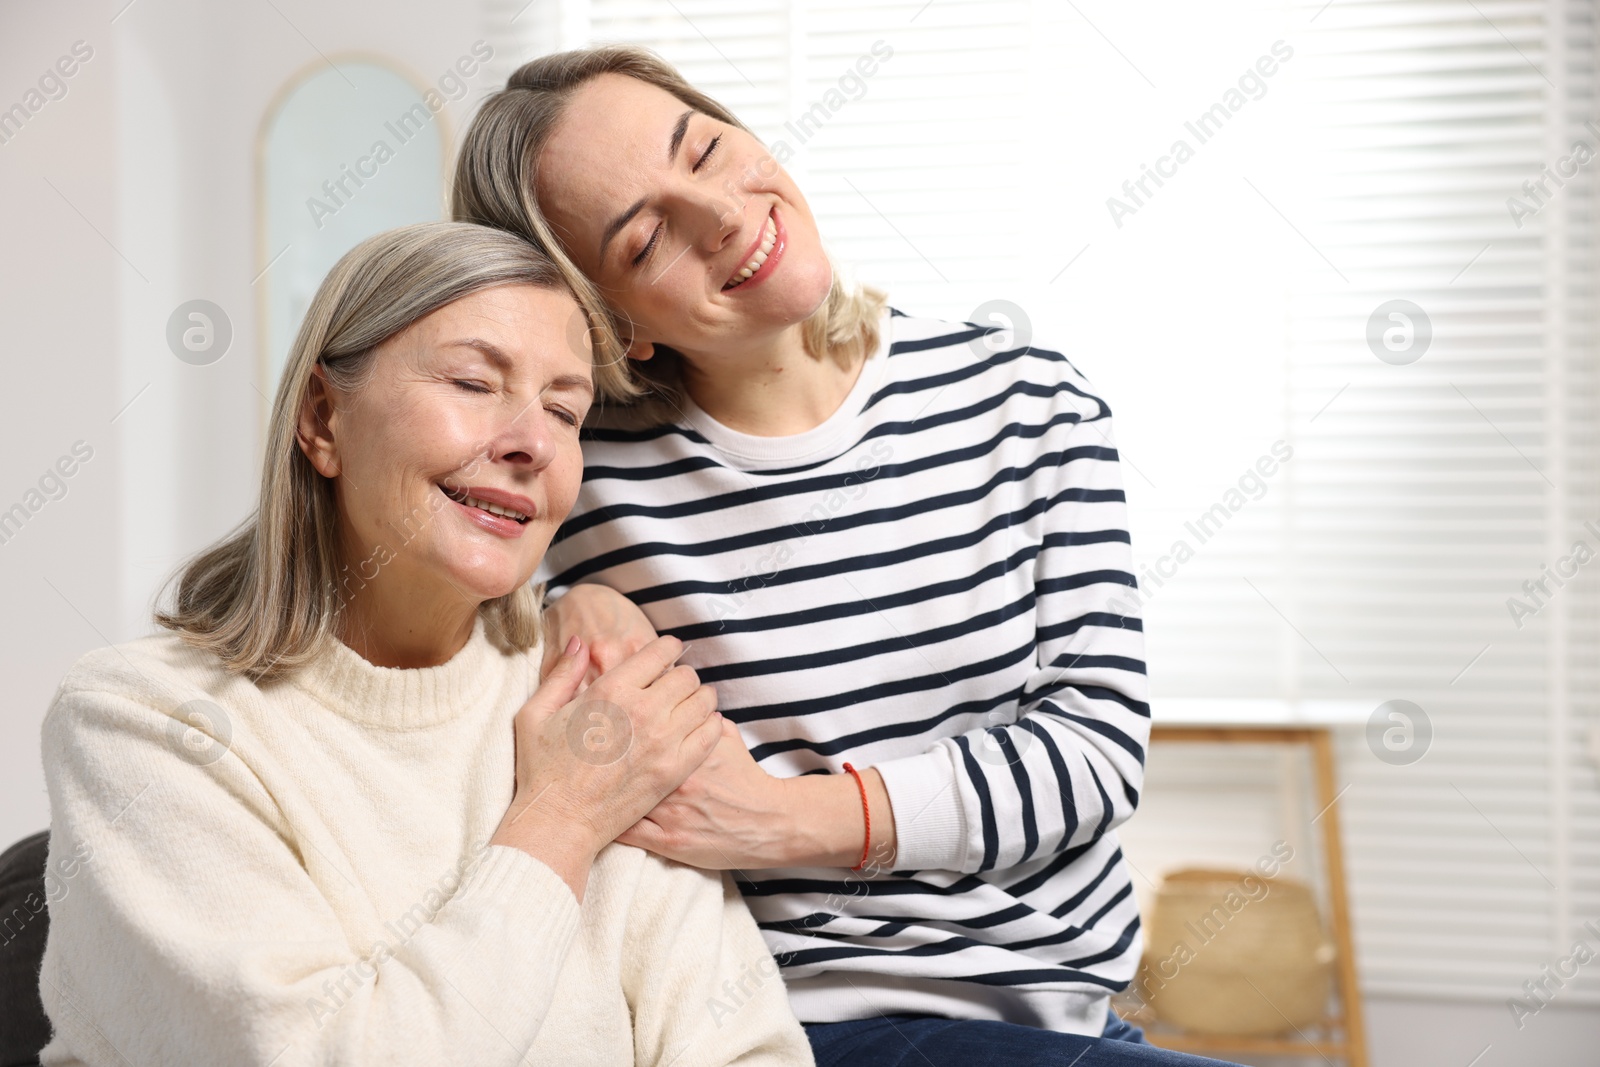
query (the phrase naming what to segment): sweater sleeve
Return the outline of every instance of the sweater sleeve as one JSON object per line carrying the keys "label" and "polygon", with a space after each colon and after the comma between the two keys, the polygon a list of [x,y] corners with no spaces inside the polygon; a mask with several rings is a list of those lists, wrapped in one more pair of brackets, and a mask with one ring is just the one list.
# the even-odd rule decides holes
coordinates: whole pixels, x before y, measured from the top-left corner
{"label": "sweater sleeve", "polygon": [[1107,405],[1079,388],[1083,381],[1072,375],[1066,384],[1081,410],[1056,439],[1051,484],[1044,488],[1044,536],[1034,571],[1036,661],[1017,702],[992,714],[989,724],[941,741],[926,753],[876,764],[892,800],[897,838],[896,868],[976,872],[1009,867],[1091,842],[1127,819],[1137,806],[1150,724],[1143,645],[1123,486]]}
{"label": "sweater sleeve", "polygon": [[550,869],[519,850],[489,845],[450,897],[425,906],[433,914],[406,936],[355,947],[305,868],[326,860],[292,840],[277,806],[245,763],[231,752],[196,757],[179,720],[130,697],[100,691],[62,689],[45,720],[41,744],[52,813],[51,853],[85,855],[52,903],[40,994],[55,1031],[43,1061],[91,1064],[277,1064],[520,1063],[539,1030],[555,993],[555,980],[577,932],[580,909],[569,888]]}
{"label": "sweater sleeve", "polygon": [[814,1061],[808,1040],[792,1011],[779,970],[743,900],[726,874],[706,871],[649,855],[630,910],[623,973],[624,991],[634,1015],[635,1062],[644,1067],[719,1067],[729,1064],[769,1067],[810,1067]]}

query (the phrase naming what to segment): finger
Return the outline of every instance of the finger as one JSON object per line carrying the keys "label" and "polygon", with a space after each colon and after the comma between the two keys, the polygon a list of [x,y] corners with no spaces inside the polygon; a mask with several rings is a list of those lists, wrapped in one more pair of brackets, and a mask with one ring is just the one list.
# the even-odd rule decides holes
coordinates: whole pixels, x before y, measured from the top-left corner
{"label": "finger", "polygon": [[574,635],[543,682],[528,701],[528,705],[550,712],[562,707],[575,697],[583,682],[589,663],[588,646]]}
{"label": "finger", "polygon": [[718,705],[717,691],[710,684],[701,684],[681,700],[672,710],[671,729],[684,734],[703,725],[708,721],[719,718],[715,715]]}
{"label": "finger", "polygon": [[[641,848],[650,848],[651,841],[660,841],[664,832],[654,816],[661,810],[661,801],[656,801],[656,806],[638,818],[638,822],[622,831],[622,836],[615,839],[627,845],[637,845]],[[627,842],[621,838],[635,838]],[[668,798],[673,793],[667,793]],[[665,796],[660,800],[666,800]]]}
{"label": "finger", "polygon": [[656,706],[662,711],[669,711],[693,694],[701,683],[694,669],[686,665],[679,665],[671,668],[648,687],[647,691],[656,702]]}
{"label": "finger", "polygon": [[544,678],[559,660],[567,644],[570,633],[581,629],[581,606],[582,596],[573,596],[574,588],[548,602],[542,610],[544,648],[542,652],[540,678]]}
{"label": "finger", "polygon": [[714,711],[687,734],[680,748],[680,753],[689,764],[689,769],[685,779],[708,758],[721,738],[723,717]]}
{"label": "finger", "polygon": [[[547,629],[544,635],[544,646],[541,657],[539,676],[541,682],[548,677],[550,672],[559,660],[566,641],[557,628],[547,623]],[[560,644],[555,643],[559,640]]]}
{"label": "finger", "polygon": [[664,835],[659,826],[646,817],[641,819],[616,839],[620,843],[653,851],[661,846]]}
{"label": "finger", "polygon": [[684,647],[682,642],[671,636],[657,637],[608,672],[618,680],[639,689],[645,689],[671,667]]}

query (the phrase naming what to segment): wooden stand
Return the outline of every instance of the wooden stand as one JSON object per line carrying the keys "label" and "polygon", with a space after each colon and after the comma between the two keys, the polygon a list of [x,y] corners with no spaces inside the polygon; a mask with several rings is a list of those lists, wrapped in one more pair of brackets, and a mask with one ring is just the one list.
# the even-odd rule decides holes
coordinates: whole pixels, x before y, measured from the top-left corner
{"label": "wooden stand", "polygon": [[1313,820],[1321,823],[1324,860],[1336,957],[1336,981],[1341,1014],[1325,1019],[1319,1028],[1327,1037],[1297,1040],[1258,1037],[1148,1032],[1150,1043],[1174,1050],[1206,1055],[1226,1052],[1331,1057],[1341,1058],[1350,1067],[1369,1067],[1361,1001],[1357,978],[1338,815],[1333,746],[1327,726],[1262,726],[1244,725],[1171,726],[1153,725],[1151,741],[1226,744],[1296,744],[1308,746],[1312,757],[1315,792],[1319,813]]}

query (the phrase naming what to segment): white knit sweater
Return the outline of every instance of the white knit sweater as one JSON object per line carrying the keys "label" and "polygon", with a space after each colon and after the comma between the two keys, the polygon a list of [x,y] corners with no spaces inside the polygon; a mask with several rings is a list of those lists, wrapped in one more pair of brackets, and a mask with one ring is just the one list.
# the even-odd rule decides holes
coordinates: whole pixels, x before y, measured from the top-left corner
{"label": "white knit sweater", "polygon": [[553,870],[518,849],[487,845],[512,797],[514,768],[512,718],[536,686],[539,650],[508,656],[488,640],[480,620],[468,644],[445,665],[412,671],[375,667],[341,643],[288,679],[257,685],[227,674],[218,660],[166,633],[88,654],[69,671],[44,722],[43,755],[52,811],[50,925],[40,989],[55,1035],[41,1057],[46,1065],[495,1064],[812,1064],[809,1046],[787,1003],[783,982],[744,904],[727,879],[614,843],[601,851],[581,904]]}

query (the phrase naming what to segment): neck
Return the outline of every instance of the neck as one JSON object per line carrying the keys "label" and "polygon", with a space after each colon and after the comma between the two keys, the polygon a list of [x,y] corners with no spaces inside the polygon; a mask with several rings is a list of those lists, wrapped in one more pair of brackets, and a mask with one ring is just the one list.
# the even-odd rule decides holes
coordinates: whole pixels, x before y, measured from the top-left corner
{"label": "neck", "polygon": [[789,436],[805,432],[823,423],[837,410],[859,376],[862,360],[858,360],[849,368],[843,368],[833,358],[812,356],[805,348],[799,323],[773,336],[767,343],[744,347],[734,356],[684,353],[681,370],[683,384],[690,397],[710,416],[734,431],[760,436]]}
{"label": "neck", "polygon": [[425,583],[410,582],[390,568],[398,567],[398,561],[369,581],[352,580],[345,584],[345,604],[338,623],[338,639],[375,666],[412,669],[439,666],[457,655],[471,637],[479,605],[449,585],[428,595],[420,592]]}

